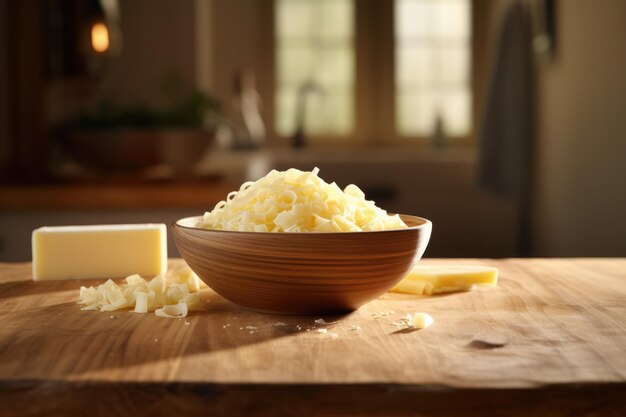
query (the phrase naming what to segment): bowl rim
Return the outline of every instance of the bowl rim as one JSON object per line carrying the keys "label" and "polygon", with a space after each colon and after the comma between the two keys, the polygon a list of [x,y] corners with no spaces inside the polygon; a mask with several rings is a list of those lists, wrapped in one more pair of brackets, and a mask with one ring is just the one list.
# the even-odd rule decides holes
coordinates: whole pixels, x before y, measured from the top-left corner
{"label": "bowl rim", "polygon": [[[265,232],[245,231],[219,230],[196,227],[180,224],[181,222],[192,219],[201,219],[203,215],[195,216],[190,216],[179,219],[170,224],[173,229],[177,228],[200,231],[210,233],[217,233],[247,235],[270,235],[274,236],[287,235],[303,235],[326,236],[333,236],[358,235],[380,233],[397,233],[417,230],[432,227],[432,222],[425,218],[417,216],[404,214],[398,214],[402,217],[410,218],[421,223],[417,225],[405,228],[373,231],[334,232]],[[394,216],[397,213],[387,213]]]}

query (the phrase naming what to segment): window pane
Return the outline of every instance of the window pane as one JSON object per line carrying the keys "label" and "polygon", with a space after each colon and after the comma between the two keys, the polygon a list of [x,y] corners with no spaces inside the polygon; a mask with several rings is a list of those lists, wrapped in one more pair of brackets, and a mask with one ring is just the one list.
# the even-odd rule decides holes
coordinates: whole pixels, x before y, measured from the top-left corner
{"label": "window pane", "polygon": [[336,47],[319,49],[316,62],[317,66],[316,71],[317,75],[316,79],[320,84],[324,90],[331,90],[336,87],[343,88],[352,84],[353,80],[354,67],[352,49],[350,45],[341,45]]}
{"label": "window pane", "polygon": [[278,90],[276,94],[276,105],[275,109],[276,117],[276,130],[283,135],[289,135],[294,133],[296,121],[296,95],[297,93],[295,88],[286,87]]}
{"label": "window pane", "polygon": [[434,2],[436,5],[436,11],[433,20],[435,28],[435,35],[450,38],[458,38],[462,39],[469,38],[470,34],[470,5],[468,0],[439,0]]}
{"label": "window pane", "polygon": [[469,51],[467,47],[452,47],[448,48],[438,48],[433,55],[435,69],[436,79],[442,86],[448,86],[455,85],[460,87],[469,82],[470,69],[469,60]]}
{"label": "window pane", "polygon": [[[276,0],[276,57],[277,79],[275,97],[275,124],[277,132],[284,136],[291,136],[296,128],[296,113],[298,106],[304,106],[304,124],[306,133],[337,135],[349,134],[354,124],[354,81],[355,77],[354,24],[354,0]],[[308,92],[303,94],[299,93],[305,85]]]}
{"label": "window pane", "polygon": [[441,100],[441,106],[445,132],[450,135],[455,136],[465,135],[471,128],[470,112],[471,100],[469,89],[460,89],[442,95]]}
{"label": "window pane", "polygon": [[436,20],[433,18],[436,14],[436,3],[428,0],[396,0],[395,14],[396,32],[397,36],[402,39],[410,39],[421,38],[434,35],[436,31]]}
{"label": "window pane", "polygon": [[406,87],[411,86],[433,84],[437,78],[437,74],[435,74],[434,57],[436,50],[430,47],[416,47],[410,46],[405,48],[399,48],[397,52],[396,79],[399,84]]}
{"label": "window pane", "polygon": [[437,98],[435,94],[429,93],[399,92],[397,96],[398,108],[398,129],[402,134],[409,135],[427,136],[433,132],[436,114]]}
{"label": "window pane", "polygon": [[396,74],[396,127],[399,135],[429,137],[433,135],[437,119],[441,118],[445,134],[453,137],[466,136],[471,130],[471,114],[470,65],[471,44],[470,39],[471,5],[470,0],[395,0]]}
{"label": "window pane", "polygon": [[461,39],[468,38],[470,34],[470,7],[469,0],[396,0],[395,17],[397,32],[403,39],[412,39],[430,37],[443,37]]}
{"label": "window pane", "polygon": [[313,13],[315,8],[311,1],[276,0],[276,25],[277,31],[282,37],[295,38],[306,38],[313,35]]}
{"label": "window pane", "polygon": [[310,111],[310,115],[306,120],[305,127],[307,132],[314,134],[322,134],[330,132],[337,135],[346,135],[352,128],[353,112],[352,96],[348,94],[336,94],[327,93],[312,95],[307,103]]}
{"label": "window pane", "polygon": [[288,46],[279,46],[277,49],[278,73],[280,74],[279,81],[280,85],[287,85],[300,84],[311,79],[314,73],[313,66],[316,51],[306,43],[295,43]]}
{"label": "window pane", "polygon": [[353,8],[352,1],[340,0],[318,0],[317,3],[320,3],[320,12],[322,15],[320,19],[320,26],[316,31],[322,39],[339,40],[348,40],[352,38],[353,34]]}

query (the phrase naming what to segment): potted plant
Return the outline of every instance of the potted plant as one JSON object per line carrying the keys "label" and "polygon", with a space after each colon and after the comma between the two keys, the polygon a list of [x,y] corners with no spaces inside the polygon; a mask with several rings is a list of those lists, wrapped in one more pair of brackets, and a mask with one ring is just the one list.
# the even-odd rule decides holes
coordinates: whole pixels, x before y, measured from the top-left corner
{"label": "potted plant", "polygon": [[178,94],[176,98],[169,100],[171,104],[160,110],[142,103],[128,106],[119,105],[109,100],[101,100],[94,109],[82,113],[63,127],[59,136],[62,149],[81,165],[104,173],[125,171],[137,171],[152,166],[165,164],[171,167],[177,172],[189,172],[192,166],[200,160],[213,140],[215,129],[219,119],[219,104],[216,99],[196,89],[192,89],[184,94]]}

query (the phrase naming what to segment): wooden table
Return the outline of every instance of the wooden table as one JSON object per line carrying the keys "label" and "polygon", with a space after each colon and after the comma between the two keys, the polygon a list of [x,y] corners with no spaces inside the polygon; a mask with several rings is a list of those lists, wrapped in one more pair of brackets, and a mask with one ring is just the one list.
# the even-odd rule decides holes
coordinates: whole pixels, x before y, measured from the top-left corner
{"label": "wooden table", "polygon": [[[498,288],[434,297],[389,294],[344,317],[322,317],[332,324],[316,325],[314,317],[262,315],[237,308],[208,289],[205,295],[205,309],[181,320],[124,312],[108,313],[81,311],[76,303],[80,282],[30,282],[30,264],[0,264],[0,415],[93,416],[169,415],[180,416],[253,415],[257,416],[292,415],[457,416],[626,415],[626,259],[426,260],[428,264],[486,264],[500,268],[501,276]],[[418,331],[395,326],[391,323],[416,310],[428,312],[436,319],[433,327]],[[316,331],[327,327],[327,334]]]}

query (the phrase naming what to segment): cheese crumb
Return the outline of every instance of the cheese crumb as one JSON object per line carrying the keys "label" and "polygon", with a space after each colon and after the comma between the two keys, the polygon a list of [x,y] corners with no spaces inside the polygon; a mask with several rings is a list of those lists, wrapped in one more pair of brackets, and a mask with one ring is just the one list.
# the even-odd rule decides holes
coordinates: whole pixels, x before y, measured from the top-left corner
{"label": "cheese crumb", "polygon": [[424,329],[431,326],[434,323],[434,319],[428,313],[419,312],[412,315],[407,315],[406,320],[408,325],[416,329]]}
{"label": "cheese crumb", "polygon": [[320,318],[321,319],[317,319],[313,321],[317,324],[323,325],[321,324],[327,324],[327,323],[324,319]]}
{"label": "cheese crumb", "polygon": [[371,316],[372,318],[377,319],[393,314],[395,314],[395,311],[391,310],[393,311],[385,311],[376,313],[372,313]]}
{"label": "cheese crumb", "polygon": [[319,328],[321,329],[317,329],[318,334],[319,333],[323,333],[325,334],[329,331],[325,328]]}

